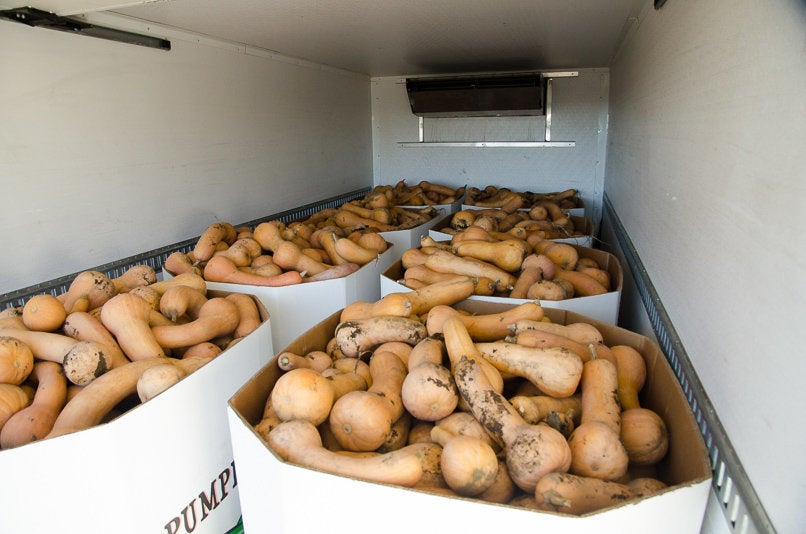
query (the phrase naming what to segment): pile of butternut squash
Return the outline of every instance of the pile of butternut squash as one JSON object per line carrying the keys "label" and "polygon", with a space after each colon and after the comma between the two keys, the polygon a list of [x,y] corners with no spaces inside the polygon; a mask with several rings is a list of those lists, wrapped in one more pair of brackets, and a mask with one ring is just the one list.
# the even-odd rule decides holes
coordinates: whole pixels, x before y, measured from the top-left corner
{"label": "pile of butternut squash", "polygon": [[392,293],[374,302],[355,301],[342,309],[328,342],[299,354],[282,351],[275,360],[282,371],[269,393],[261,419],[254,429],[283,460],[340,475],[514,506],[580,515],[664,489],[655,467],[666,455],[669,441],[665,422],[654,412],[640,406],[639,397],[647,373],[643,356],[630,345],[606,345],[602,333],[589,323],[552,324],[538,303],[529,301],[497,312],[469,314],[455,306],[473,292],[474,283],[468,276],[455,278],[408,292]]}
{"label": "pile of butternut squash", "polygon": [[133,265],[118,278],[111,278],[99,271],[89,270],[79,273],[62,295],[42,294],[30,297],[23,306],[7,308],[0,313],[0,449],[6,449],[90,427],[121,414],[121,403],[136,395],[142,403],[160,393],[215,357],[233,343],[257,328],[263,320],[254,297],[243,294],[212,295],[207,292],[206,281],[198,274],[188,273],[160,282],[150,265]]}
{"label": "pile of butternut squash", "polygon": [[339,208],[323,210],[304,220],[287,223],[277,220],[260,223],[254,229],[244,226],[238,228],[227,222],[212,223],[205,229],[190,252],[176,251],[167,257],[163,267],[171,274],[197,273],[207,281],[270,287],[277,287],[344,277],[376,259],[390,246],[379,232],[423,223],[435,215],[424,210],[411,211],[400,208],[364,208],[355,203],[346,203]]}
{"label": "pile of butternut squash", "polygon": [[450,241],[437,241],[428,235],[422,238],[420,247],[405,250],[400,258],[404,276],[399,282],[412,290],[458,275],[471,277],[476,283],[474,294],[546,301],[557,301],[577,297],[604,294],[614,290],[609,271],[581,246],[548,240],[534,234],[524,239],[512,235],[489,231],[477,226],[471,226],[451,236]]}
{"label": "pile of butternut squash", "polygon": [[366,204],[383,204],[387,207],[392,206],[427,206],[451,204],[464,198],[466,187],[462,186],[456,188],[423,180],[414,185],[408,185],[404,180],[400,180],[394,185],[378,185],[360,201]]}
{"label": "pile of butternut squash", "polygon": [[563,210],[573,209],[581,206],[581,202],[576,189],[567,189],[562,191],[543,193],[534,193],[529,191],[517,192],[505,187],[500,187],[489,185],[484,188],[471,187],[467,189],[465,201],[466,205],[488,208],[499,208],[509,212],[519,209],[530,209],[546,202],[553,204]]}
{"label": "pile of butternut squash", "polygon": [[587,219],[566,214],[556,203],[548,201],[542,201],[530,209],[480,208],[466,208],[453,213],[448,224],[444,227],[435,229],[442,233],[452,235],[468,228],[476,226],[493,233],[526,239],[531,236],[535,238],[552,239],[562,239],[586,237],[588,232],[587,225]]}

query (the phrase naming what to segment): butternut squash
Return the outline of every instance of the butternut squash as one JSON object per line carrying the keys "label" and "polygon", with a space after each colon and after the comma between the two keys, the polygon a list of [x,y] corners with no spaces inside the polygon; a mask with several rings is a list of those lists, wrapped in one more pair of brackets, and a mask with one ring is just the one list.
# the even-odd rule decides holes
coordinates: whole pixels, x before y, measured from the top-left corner
{"label": "butternut squash", "polygon": [[280,423],[268,433],[267,443],[283,460],[330,473],[375,482],[411,487],[418,483],[424,474],[421,462],[417,455],[420,448],[415,446],[408,446],[398,450],[382,454],[365,457],[346,456],[328,450],[323,447],[320,435],[315,426],[308,421],[297,419]]}
{"label": "butternut squash", "polygon": [[329,419],[330,428],[339,444],[346,450],[355,451],[372,451],[377,449],[387,441],[391,435],[393,423],[401,417],[404,411],[401,395],[401,389],[407,373],[406,366],[397,355],[388,351],[375,351],[369,362],[372,385],[365,391],[353,391],[345,394],[333,403]]}
{"label": "butternut squash", "polygon": [[67,381],[62,367],[58,363],[43,361],[35,364],[32,376],[36,389],[31,404],[14,414],[3,426],[0,432],[0,448],[7,449],[18,447],[37,440],[43,439],[50,431],[56,418],[66,401],[67,393]]}
{"label": "butternut squash", "polygon": [[405,317],[389,316],[380,316],[355,320],[345,321],[338,324],[334,334],[338,347],[346,357],[357,357],[361,354],[387,341],[402,341],[413,346],[422,339],[427,337],[426,327],[422,322]]}
{"label": "butternut squash", "polygon": [[280,375],[271,391],[270,402],[280,420],[303,419],[308,421],[317,426],[327,420],[334,402],[334,391],[326,378],[313,369],[300,367],[291,370]]}
{"label": "butternut squash", "polygon": [[537,482],[544,475],[554,471],[567,471],[571,463],[571,452],[567,442],[563,435],[554,429],[545,425],[530,425],[523,420],[518,413],[501,394],[494,390],[477,361],[462,357],[455,365],[455,378],[459,391],[469,406],[473,414],[495,441],[503,447],[505,453],[507,469],[513,481],[518,487],[527,492],[534,492]]}
{"label": "butternut squash", "polygon": [[88,305],[90,310],[101,306],[116,294],[115,286],[106,274],[96,270],[85,270],[76,275],[65,293],[60,296],[63,300],[64,307],[67,313],[72,312],[77,301],[85,295],[88,300]]}
{"label": "butternut squash", "polygon": [[592,277],[582,272],[560,268],[555,273],[555,279],[566,280],[572,284],[576,295],[583,296],[593,296],[608,293],[608,290],[598,281]]}
{"label": "butternut squash", "polygon": [[631,465],[641,466],[652,465],[663,459],[668,450],[669,442],[668,431],[664,421],[655,411],[645,408],[638,407],[625,410],[621,413],[620,437]]}
{"label": "butternut squash", "polygon": [[522,377],[528,380],[548,395],[561,398],[570,396],[576,391],[581,379],[583,367],[583,363],[579,356],[567,348],[561,347],[531,347],[503,341],[476,343],[476,347],[482,357],[503,373]]}
{"label": "butternut squash", "polygon": [[[478,350],[465,323],[461,319],[459,315],[446,318],[442,328],[443,339],[451,367],[451,372],[456,373],[456,364],[463,358],[477,361],[494,391],[501,393],[504,387],[504,382],[500,372],[484,358]],[[469,408],[460,401],[459,408],[465,410]]]}
{"label": "butternut squash", "polygon": [[312,275],[318,274],[328,269],[328,266],[309,257],[303,254],[299,246],[288,241],[279,244],[274,252],[273,256],[274,262],[286,271],[290,271],[294,270]]}
{"label": "butternut squash", "polygon": [[117,293],[127,292],[136,287],[145,286],[155,283],[157,280],[157,275],[155,269],[151,266],[147,264],[138,264],[130,267],[124,271],[121,275],[110,279]]}
{"label": "butternut squash", "polygon": [[232,301],[222,297],[214,297],[206,300],[199,309],[197,318],[190,322],[183,324],[159,326],[153,326],[151,330],[154,338],[161,347],[172,348],[184,347],[211,340],[217,337],[232,333],[238,325],[239,321],[238,308]]}
{"label": "butternut squash", "polygon": [[204,279],[216,282],[230,283],[266,287],[280,287],[302,283],[303,277],[299,271],[295,270],[289,270],[275,276],[264,276],[246,272],[239,270],[235,264],[228,258],[221,256],[215,256],[206,263],[204,270]]}
{"label": "butternut squash", "polygon": [[174,276],[185,273],[192,273],[201,276],[203,271],[201,269],[196,263],[195,259],[190,256],[186,253],[181,251],[175,251],[168,255],[163,263],[163,268]]}
{"label": "butternut squash", "polygon": [[62,362],[63,372],[70,382],[83,387],[112,368],[112,364],[108,346],[92,341],[77,341],[65,354]]}
{"label": "butternut squash", "polygon": [[359,269],[361,265],[351,262],[347,262],[337,266],[328,267],[323,271],[316,274],[304,277],[302,281],[306,283],[342,278],[353,273]]}
{"label": "butternut squash", "polygon": [[192,287],[205,294],[207,290],[206,280],[200,275],[193,273],[182,273],[172,278],[159,281],[146,287],[147,287],[161,295],[170,287],[177,285],[186,285]]}
{"label": "butternut squash", "polygon": [[594,326],[588,323],[581,322],[564,325],[538,320],[526,320],[519,320],[511,324],[510,330],[516,335],[526,330],[539,330],[563,336],[577,342],[585,345],[594,344],[594,345],[603,344],[604,339],[600,331]]}
{"label": "butternut squash", "polygon": [[517,279],[514,275],[490,263],[473,258],[457,256],[448,251],[437,250],[427,256],[423,264],[430,269],[438,272],[459,274],[471,277],[485,277],[493,280],[498,291],[510,291]]}
{"label": "butternut squash", "polygon": [[584,364],[581,386],[581,423],[569,437],[568,442],[572,452],[571,473],[583,476],[598,478],[609,481],[614,481],[624,476],[627,471],[629,460],[626,450],[620,439],[621,420],[618,399],[618,386],[616,366],[606,359],[592,359]]}
{"label": "butternut squash", "polygon": [[123,352],[116,339],[108,329],[103,325],[99,319],[87,312],[73,312],[67,316],[62,327],[64,334],[78,341],[92,341],[97,343],[106,348],[106,354],[109,359],[110,368],[118,367],[130,361]]}
{"label": "butternut squash", "polygon": [[23,306],[22,316],[22,320],[27,329],[47,332],[59,329],[62,325],[67,315],[64,304],[53,295],[45,293],[32,296]]}
{"label": "butternut squash", "polygon": [[25,390],[21,387],[16,385],[4,383],[0,383],[0,433],[6,423],[13,415],[29,405],[31,400]]}
{"label": "butternut squash", "polygon": [[571,416],[574,424],[579,424],[581,412],[581,399],[579,394],[575,394],[571,396],[562,398],[557,398],[546,395],[526,396],[528,395],[515,395],[508,400],[528,424],[537,424],[548,416],[552,412],[567,414]]}
{"label": "butternut squash", "polygon": [[233,335],[237,338],[243,337],[251,333],[259,327],[263,322],[260,315],[260,311],[257,304],[252,296],[241,293],[229,293],[225,298],[236,305],[238,320],[237,326],[234,330]]}
{"label": "butternut squash", "polygon": [[538,303],[531,301],[522,303],[500,312],[493,313],[468,315],[460,314],[453,307],[441,305],[435,306],[429,310],[426,321],[427,330],[429,335],[434,335],[442,332],[444,322],[448,317],[459,315],[474,341],[491,341],[503,339],[512,332],[510,326],[522,320],[541,321],[544,316],[544,310]]}
{"label": "butternut squash", "polygon": [[646,484],[643,490],[631,488],[629,485],[566,473],[555,472],[546,475],[538,483],[535,489],[535,499],[538,510],[550,511],[578,515],[592,512],[660,491],[666,485],[659,481],[654,481],[652,485]]}
{"label": "butternut squash", "polygon": [[484,240],[463,240],[453,246],[453,252],[461,257],[470,257],[490,263],[510,273],[515,272],[520,270],[522,263],[527,253],[525,246],[521,241],[513,239],[508,239],[491,243]]}
{"label": "butternut squash", "polygon": [[123,366],[111,370],[81,389],[64,407],[55,421],[51,431],[45,438],[51,438],[82,430],[99,424],[112,409],[129,396],[136,393],[137,382],[145,370],[153,366],[169,363],[176,365],[192,365],[196,363],[164,357],[152,357],[143,360],[133,361]]}
{"label": "butternut squash", "polygon": [[5,336],[0,336],[0,384],[9,384],[17,386],[21,385],[28,377],[32,371],[34,366],[34,356],[30,348],[24,343],[15,337]]}
{"label": "butternut squash", "polygon": [[414,367],[410,367],[402,385],[401,392],[402,402],[407,411],[416,418],[423,421],[436,421],[445,417],[454,411],[458,404],[458,393],[450,370],[438,363],[423,362]]}
{"label": "butternut squash", "polygon": [[200,262],[208,261],[212,257],[216,250],[216,246],[221,242],[228,244],[232,243],[235,239],[237,232],[233,226],[227,222],[219,222],[208,225],[199,237],[193,251],[195,258]]}
{"label": "butternut squash", "polygon": [[164,349],[159,343],[149,325],[149,319],[153,310],[146,301],[139,297],[130,293],[123,293],[115,296],[101,308],[101,322],[116,338],[125,355],[132,361],[166,356]]}
{"label": "butternut squash", "polygon": [[609,348],[614,356],[617,367],[618,397],[621,409],[626,411],[632,409],[640,407],[639,394],[645,383],[646,377],[646,365],[642,355],[635,348],[625,345],[615,345]]}
{"label": "butternut squash", "polygon": [[457,436],[448,441],[443,447],[440,459],[441,472],[448,486],[456,493],[463,496],[475,496],[485,491],[492,486],[496,479],[499,467],[498,459],[494,450],[489,444],[482,440],[467,436]]}
{"label": "butternut squash", "polygon": [[168,288],[161,296],[159,302],[159,311],[171,321],[175,323],[181,317],[186,316],[191,320],[197,318],[200,310],[204,303],[208,300],[207,295],[190,286],[178,285]]}

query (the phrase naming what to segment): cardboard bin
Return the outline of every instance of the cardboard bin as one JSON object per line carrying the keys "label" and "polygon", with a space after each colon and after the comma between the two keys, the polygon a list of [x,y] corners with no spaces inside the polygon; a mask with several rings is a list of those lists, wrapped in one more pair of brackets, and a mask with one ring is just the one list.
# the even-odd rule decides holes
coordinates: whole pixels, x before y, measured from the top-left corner
{"label": "cardboard bin", "polygon": [[[229,401],[228,410],[234,452],[237,466],[245,532],[263,532],[275,534],[325,531],[336,534],[370,534],[382,530],[389,533],[409,534],[417,525],[426,524],[428,532],[497,532],[503,528],[513,532],[538,532],[640,534],[699,534],[710,489],[711,473],[706,448],[683,392],[671,368],[656,345],[643,336],[563,310],[547,309],[547,314],[558,323],[589,321],[601,330],[608,345],[627,344],[640,350],[647,361],[648,377],[641,396],[643,406],[655,410],[665,421],[670,433],[670,450],[659,466],[659,477],[670,486],[654,496],[633,500],[588,515],[572,516],[487,503],[475,499],[452,497],[330,474],[288,463],[280,460],[253,429],[259,421],[270,391],[281,372],[275,360],[270,362],[247,382]],[[296,340],[285,349],[300,353],[323,348],[333,334],[339,315],[338,311]],[[458,306],[481,314],[510,307],[497,303],[465,301]],[[356,510],[362,520],[349,513],[331,513],[326,510]]]}
{"label": "cardboard bin", "polygon": [[[606,294],[573,298],[559,301],[541,301],[540,304],[545,308],[554,308],[572,311],[612,325],[617,323],[623,283],[623,273],[618,259],[613,255],[605,251],[576,245],[572,245],[578,252],[580,257],[587,257],[595,259],[609,273],[614,289]],[[403,278],[404,272],[400,259],[381,274],[381,298],[389,293],[406,292],[411,290],[399,281]],[[474,296],[470,300],[517,304],[525,302],[529,299],[517,299],[493,296]]]}
{"label": "cardboard bin", "polygon": [[273,352],[269,316],[264,306],[257,301],[264,321],[258,328],[211,361],[159,395],[142,404],[137,404],[115,419],[87,429],[0,452],[0,499],[5,505],[0,520],[0,533],[46,533],[69,532],[89,534],[197,533],[220,534],[234,528],[241,518],[240,500],[226,412],[227,402],[237,389],[268,362]]}
{"label": "cardboard bin", "polygon": [[[266,287],[218,282],[207,282],[208,289],[251,294],[256,296],[268,310],[272,320],[271,334],[274,347],[284,347],[303,332],[334,311],[342,308],[354,300],[374,301],[380,298],[380,275],[398,258],[396,245],[390,244],[389,248],[374,261],[362,266],[359,270],[343,278],[279,287]],[[173,274],[163,269],[162,274],[164,278],[171,278]]]}

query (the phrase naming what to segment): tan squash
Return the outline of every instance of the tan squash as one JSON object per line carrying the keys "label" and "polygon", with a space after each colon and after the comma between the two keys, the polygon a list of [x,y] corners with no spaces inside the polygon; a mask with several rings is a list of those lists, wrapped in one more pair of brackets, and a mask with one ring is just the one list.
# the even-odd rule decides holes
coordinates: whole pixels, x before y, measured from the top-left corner
{"label": "tan squash", "polygon": [[153,366],[169,363],[176,365],[191,365],[195,363],[163,357],[152,357],[143,360],[135,361],[115,369],[111,370],[81,389],[64,407],[54,423],[53,428],[46,438],[51,438],[82,430],[99,424],[112,409],[129,396],[136,393],[137,382],[145,370]]}
{"label": "tan squash", "polygon": [[634,466],[645,466],[655,464],[664,458],[668,450],[669,444],[669,435],[667,427],[664,421],[655,411],[645,408],[638,407],[624,410],[621,414],[620,438],[629,459],[629,463]]}
{"label": "tan squash", "polygon": [[326,378],[319,372],[309,368],[297,368],[280,375],[271,391],[270,398],[271,404],[279,418],[284,421],[295,419],[305,419],[314,425],[318,425],[327,420],[334,402],[334,391]]}
{"label": "tan squash", "polygon": [[[502,393],[504,386],[504,381],[500,372],[488,361],[481,354],[473,340],[469,330],[459,314],[446,318],[442,325],[442,333],[445,346],[451,367],[451,372],[455,374],[458,362],[463,359],[468,359],[477,362],[482,369],[493,390],[497,393]],[[459,405],[461,409],[469,409],[461,398]]]}
{"label": "tan squash", "polygon": [[163,264],[163,268],[174,276],[185,273],[191,273],[200,276],[202,275],[202,271],[193,257],[186,253],[181,251],[175,251],[168,255]]}
{"label": "tan squash", "polygon": [[644,485],[642,489],[634,489],[625,484],[566,473],[555,472],[547,475],[538,482],[535,491],[535,500],[537,509],[542,510],[577,515],[585,514],[627,502],[640,496],[649,495],[662,489],[666,485],[659,481]]}
{"label": "tan squash", "polygon": [[509,475],[517,486],[527,492],[533,492],[538,481],[544,475],[554,471],[567,471],[571,462],[571,452],[567,442],[563,435],[554,429],[545,425],[531,425],[525,422],[511,404],[499,393],[494,390],[482,369],[476,361],[463,357],[455,364],[455,378],[459,391],[469,406],[474,416],[482,425],[496,442],[504,448]]}
{"label": "tan squash", "polygon": [[[301,283],[303,282],[303,275],[297,270],[288,270],[280,274],[272,276],[265,276],[240,270],[230,259],[222,256],[215,256],[206,263],[203,271],[205,281],[250,285],[265,287],[279,287]],[[308,258],[311,262],[315,260]],[[302,256],[301,252],[298,253]]]}
{"label": "tan squash", "polygon": [[421,421],[436,421],[445,417],[455,410],[459,402],[458,392],[450,370],[438,363],[422,362],[410,369],[403,382],[401,390],[401,397],[403,405],[410,414]]}
{"label": "tan squash", "polygon": [[189,286],[179,285],[168,288],[161,296],[159,302],[159,311],[165,316],[173,322],[177,322],[181,317],[186,316],[191,320],[197,318],[202,305],[208,300],[206,295],[196,289]]}
{"label": "tan squash", "polygon": [[459,274],[471,277],[485,277],[494,280],[497,291],[510,291],[517,279],[514,275],[497,266],[487,262],[468,257],[461,257],[443,250],[436,250],[426,256],[424,265],[430,269],[438,272]]}
{"label": "tan squash", "polygon": [[166,356],[164,348],[159,344],[149,324],[153,309],[145,300],[131,293],[123,293],[117,295],[104,305],[101,310],[101,322],[116,338],[121,348],[128,359],[133,361]]}
{"label": "tan squash", "polygon": [[537,424],[542,421],[552,412],[566,414],[570,415],[575,425],[580,424],[581,406],[581,398],[579,393],[568,397],[559,398],[543,395],[528,396],[526,395],[515,395],[508,400],[523,418],[527,422],[531,424]]}
{"label": "tan squash", "polygon": [[577,342],[585,345],[592,344],[596,345],[604,343],[604,339],[600,331],[594,326],[588,323],[581,322],[564,325],[555,323],[538,320],[527,320],[518,320],[510,326],[510,330],[516,335],[526,330],[539,330],[563,336]]}
{"label": "tan squash", "polygon": [[157,280],[157,275],[155,269],[151,266],[147,264],[138,264],[130,267],[121,275],[110,279],[115,289],[115,293],[121,293],[129,291],[136,287],[145,286],[155,283]]}
{"label": "tan squash", "polygon": [[459,316],[466,327],[471,337],[476,341],[491,341],[503,339],[512,332],[510,326],[522,320],[541,321],[544,316],[544,310],[538,303],[529,301],[520,304],[499,312],[480,314],[459,314],[456,309],[449,306],[439,305],[435,306],[429,310],[426,322],[427,330],[429,335],[434,335],[442,332],[444,322],[448,317]]}
{"label": "tan squash", "polygon": [[30,330],[43,331],[47,332],[58,330],[62,325],[67,315],[64,304],[53,295],[45,293],[33,296],[27,300],[23,307],[22,320],[25,326]]}
{"label": "tan squash", "polygon": [[476,343],[476,347],[482,357],[503,373],[522,377],[527,379],[547,395],[561,398],[570,396],[576,391],[581,379],[583,367],[583,363],[580,357],[569,349],[562,347],[528,347],[523,345],[501,341]]}
{"label": "tan squash", "polygon": [[13,415],[29,405],[32,399],[21,386],[4,383],[0,383],[0,433],[5,424]]}
{"label": "tan squash", "polygon": [[19,386],[26,380],[32,371],[34,366],[34,356],[30,348],[24,343],[15,337],[5,336],[0,336],[0,384],[9,384]]}
{"label": "tan squash", "polygon": [[56,419],[66,402],[67,392],[67,382],[62,366],[56,363],[44,361],[35,364],[32,377],[37,386],[31,405],[17,412],[7,420],[0,431],[0,448],[7,449],[18,447],[44,438],[51,430]]}
{"label": "tan squash", "polygon": [[399,341],[414,345],[427,336],[426,328],[422,322],[405,317],[389,316],[368,317],[370,318],[340,322],[335,329],[335,336],[338,347],[346,357],[356,357],[363,353],[368,351],[385,342],[392,341]]}
{"label": "tan squash", "polygon": [[524,243],[519,240],[513,239],[508,239],[495,242],[489,242],[485,240],[463,240],[458,243],[453,245],[452,249],[454,253],[461,257],[469,257],[488,262],[508,272],[512,273],[520,270],[523,261],[527,254],[527,250]]}
{"label": "tan squash", "polygon": [[112,334],[101,322],[98,318],[87,312],[73,312],[67,316],[63,324],[62,329],[64,334],[78,341],[92,341],[100,344],[105,347],[111,368],[118,367],[127,363],[130,361],[123,352],[116,339]]}
{"label": "tan squash", "polygon": [[238,317],[238,323],[233,333],[236,338],[243,337],[253,332],[263,323],[258,306],[253,296],[241,293],[229,293],[225,298],[236,305]]}
{"label": "tan squash", "polygon": [[226,222],[211,223],[201,234],[192,252],[194,256],[198,261],[203,262],[207,261],[212,257],[216,250],[216,246],[220,243],[231,244],[235,239],[237,232],[232,224]]}
{"label": "tan squash", "polygon": [[495,481],[498,474],[499,464],[496,454],[492,447],[483,440],[467,436],[457,436],[448,441],[443,447],[440,459],[441,473],[448,486],[459,495],[466,496],[477,496],[491,487]]}
{"label": "tan squash", "polygon": [[619,402],[622,410],[627,410],[640,407],[639,394],[645,384],[647,371],[645,361],[642,355],[634,348],[627,345],[616,345],[609,347],[613,355],[617,366],[618,394]]}
{"label": "tan squash", "polygon": [[626,450],[620,439],[621,412],[618,400],[618,383],[616,366],[606,359],[592,359],[584,364],[581,386],[581,423],[567,439],[572,452],[571,473],[583,476],[598,478],[609,481],[614,481],[624,476],[627,471],[629,460]]}
{"label": "tan squash", "polygon": [[296,419],[280,423],[268,433],[267,442],[274,452],[286,461],[335,474],[375,482],[412,487],[423,477],[423,468],[417,453],[421,450],[418,446],[408,446],[398,450],[382,454],[365,457],[348,456],[324,449],[318,429],[308,421]]}
{"label": "tan squash", "polygon": [[407,372],[405,365],[394,353],[387,351],[375,351],[369,362],[372,385],[365,391],[352,391],[342,396],[333,404],[329,418],[329,426],[341,447],[350,451],[374,451],[384,444],[390,437],[393,423],[402,416],[404,409],[401,397],[401,388]]}
{"label": "tan squash", "polygon": [[327,280],[337,279],[345,277],[353,273],[359,269],[360,265],[352,262],[348,262],[340,265],[329,267],[323,271],[316,274],[304,277],[302,281],[304,283],[308,283]]}
{"label": "tan squash", "polygon": [[101,306],[116,294],[115,286],[107,275],[97,270],[85,270],[76,275],[65,293],[58,297],[63,300],[64,307],[67,313],[76,310],[75,306],[78,301],[84,297],[88,298],[87,307],[80,311],[96,308]]}
{"label": "tan squash", "polygon": [[112,368],[112,360],[110,354],[109,346],[93,341],[77,341],[65,354],[61,365],[65,376],[71,383],[80,386],[85,386]]}
{"label": "tan squash", "polygon": [[214,297],[206,300],[199,309],[197,318],[185,324],[154,326],[151,329],[153,337],[162,348],[175,348],[189,346],[232,333],[239,324],[238,308],[232,301],[222,297]]}

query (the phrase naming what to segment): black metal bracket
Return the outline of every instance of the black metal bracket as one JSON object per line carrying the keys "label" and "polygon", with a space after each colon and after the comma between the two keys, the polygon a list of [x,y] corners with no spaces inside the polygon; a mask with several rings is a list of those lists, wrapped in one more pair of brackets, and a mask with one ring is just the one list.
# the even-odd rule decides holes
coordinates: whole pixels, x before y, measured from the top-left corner
{"label": "black metal bracket", "polygon": [[74,18],[60,16],[53,13],[29,7],[21,7],[7,10],[0,10],[0,17],[16,22],[22,23],[32,27],[44,28],[121,42],[165,50],[170,50],[171,46],[170,41],[164,39],[106,27],[94,25]]}

